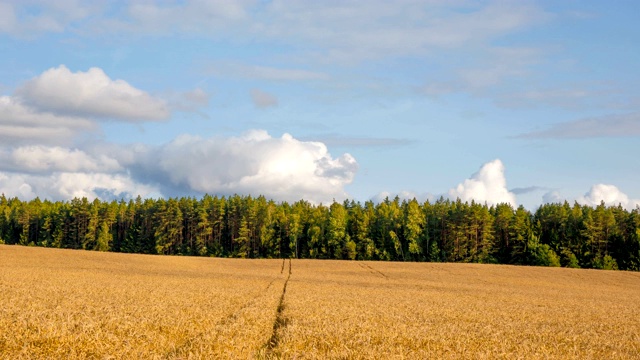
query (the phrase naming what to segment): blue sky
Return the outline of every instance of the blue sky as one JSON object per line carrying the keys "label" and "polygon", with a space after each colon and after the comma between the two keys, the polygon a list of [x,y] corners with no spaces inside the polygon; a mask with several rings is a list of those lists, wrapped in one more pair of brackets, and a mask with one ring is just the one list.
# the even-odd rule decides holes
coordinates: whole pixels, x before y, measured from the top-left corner
{"label": "blue sky", "polygon": [[36,197],[63,200],[78,196],[114,198],[224,194],[263,194],[277,200],[293,201],[304,198],[316,203],[351,198],[361,201],[397,196],[427,200],[442,196],[490,203],[507,202],[533,209],[545,202],[569,200],[592,205],[603,201],[632,208],[640,204],[638,141],[640,134],[640,29],[636,23],[640,7],[636,1],[319,1],[189,1],[89,2],[0,1],[0,147],[0,192],[26,199]]}

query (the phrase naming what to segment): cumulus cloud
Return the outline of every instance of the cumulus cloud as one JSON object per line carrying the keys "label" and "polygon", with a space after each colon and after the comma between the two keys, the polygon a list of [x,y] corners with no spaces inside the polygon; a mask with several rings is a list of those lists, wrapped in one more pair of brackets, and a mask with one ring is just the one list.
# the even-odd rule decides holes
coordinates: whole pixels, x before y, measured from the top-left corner
{"label": "cumulus cloud", "polygon": [[567,198],[563,196],[557,191],[551,191],[543,195],[543,203],[560,203],[566,201],[574,202],[575,201],[580,204],[594,207],[600,205],[603,201],[606,206],[616,206],[620,205],[630,211],[640,205],[640,199],[630,199],[628,195],[623,192],[613,184],[594,184],[590,189],[590,190],[583,195],[576,198]]}
{"label": "cumulus cloud", "polygon": [[6,195],[30,198],[37,196],[59,200],[77,197],[124,198],[138,196],[182,196],[186,194],[199,195],[206,193],[228,195],[235,194],[263,195],[277,200],[292,201],[303,199],[316,203],[347,199],[344,187],[352,181],[358,168],[356,160],[348,153],[334,158],[323,143],[297,140],[287,133],[276,139],[263,130],[252,130],[240,136],[225,138],[221,137],[205,138],[183,134],[165,145],[153,146],[140,144],[124,145],[105,143],[82,149],[57,146],[29,145],[0,149],[0,188]]}
{"label": "cumulus cloud", "polygon": [[50,174],[30,174],[8,173],[0,171],[0,192],[9,197],[17,196],[24,201],[38,197],[56,200],[67,200],[78,197],[110,199],[131,198],[140,195],[144,197],[160,195],[158,188],[138,183],[125,174],[61,172],[57,172]]}
{"label": "cumulus cloud", "polygon": [[22,199],[31,199],[37,196],[55,200],[68,200],[75,197],[80,197],[110,199],[131,198],[138,196],[158,196],[162,194],[155,186],[145,184],[132,178],[126,169],[120,165],[118,161],[107,155],[97,153],[93,154],[79,149],[73,149],[57,146],[30,145],[11,148],[0,149],[0,192],[8,196],[16,196]]}
{"label": "cumulus cloud", "polygon": [[514,206],[517,206],[515,194],[511,192],[507,189],[503,163],[498,158],[483,165],[478,172],[474,174],[456,187],[449,190],[449,196],[454,199],[459,198],[463,201],[469,201],[474,200],[477,202],[486,202],[492,205],[500,203],[509,203]]}
{"label": "cumulus cloud", "polygon": [[23,146],[4,151],[0,151],[0,163],[5,170],[10,170],[31,173],[70,172],[115,172],[123,170],[118,161],[103,154],[93,156],[79,149],[71,149],[58,146],[52,146],[33,145],[31,146]]}
{"label": "cumulus cloud", "polygon": [[278,100],[275,96],[263,91],[256,89],[251,89],[251,98],[255,107],[262,109],[270,107],[278,106]]}
{"label": "cumulus cloud", "polygon": [[264,130],[252,130],[238,137],[222,138],[204,138],[188,135],[179,136],[173,141],[160,147],[138,146],[120,152],[116,155],[121,164],[129,168],[133,176],[145,183],[158,183],[164,193],[181,192],[228,194],[238,193],[256,195],[260,194],[279,200],[294,201],[305,199],[314,202],[327,202],[348,197],[343,187],[352,182],[358,167],[356,160],[349,153],[333,159],[324,144],[317,142],[306,142],[298,140],[287,134],[279,138],[272,137]]}
{"label": "cumulus cloud", "polygon": [[636,206],[640,206],[640,199],[630,199],[626,194],[619,190],[616,186],[607,184],[597,184],[592,186],[590,190],[584,196],[577,198],[577,202],[591,206],[596,206],[603,202],[607,205],[612,206],[622,205],[624,208],[631,209],[635,208]]}
{"label": "cumulus cloud", "polygon": [[4,194],[8,197],[17,197],[21,199],[25,199],[29,200],[35,198],[36,195],[28,181],[25,177],[25,175],[19,174],[7,174],[0,171],[0,194]]}
{"label": "cumulus cloud", "polygon": [[32,142],[48,144],[62,144],[67,143],[80,132],[95,131],[97,127],[94,122],[82,117],[63,115],[58,115],[51,112],[39,112],[22,103],[14,97],[4,96],[0,96],[0,141],[5,145],[9,144],[26,143]]}
{"label": "cumulus cloud", "polygon": [[169,107],[165,101],[154,97],[143,91],[132,86],[124,80],[113,80],[106,75],[102,69],[94,67],[85,72],[80,71],[73,73],[64,64],[56,68],[52,68],[44,72],[39,76],[28,81],[15,92],[25,103],[41,111],[45,111],[68,116],[94,117],[129,121],[158,120],[169,118],[170,113]]}

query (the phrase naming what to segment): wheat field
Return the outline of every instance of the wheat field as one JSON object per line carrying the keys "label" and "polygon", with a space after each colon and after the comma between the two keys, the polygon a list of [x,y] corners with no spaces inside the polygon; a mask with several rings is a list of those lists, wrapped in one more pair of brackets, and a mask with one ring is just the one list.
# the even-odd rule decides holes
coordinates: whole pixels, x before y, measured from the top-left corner
{"label": "wheat field", "polygon": [[495,358],[566,359],[640,359],[640,273],[495,265],[293,260],[255,260],[152,256],[38,248],[0,245],[0,359],[209,359],[224,358],[347,359]]}

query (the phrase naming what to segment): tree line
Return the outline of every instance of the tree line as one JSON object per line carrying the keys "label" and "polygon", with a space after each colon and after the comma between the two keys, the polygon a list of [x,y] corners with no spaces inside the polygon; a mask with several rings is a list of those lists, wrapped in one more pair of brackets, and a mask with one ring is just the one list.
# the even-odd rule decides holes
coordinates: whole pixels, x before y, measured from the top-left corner
{"label": "tree line", "polygon": [[386,199],[380,203],[347,201],[315,206],[304,200],[293,203],[275,202],[262,196],[204,196],[200,199],[189,197],[162,199],[137,199],[114,201],[89,200],[85,198],[54,202],[37,198],[28,202],[1,195],[0,200],[0,243],[62,248],[153,254],[256,258],[299,258],[492,263],[609,269],[640,270],[640,207],[629,211],[619,206],[607,206],[603,203],[595,207],[567,203],[544,204],[533,213],[521,206],[516,208],[508,204],[489,205],[442,198],[434,202],[412,200]]}

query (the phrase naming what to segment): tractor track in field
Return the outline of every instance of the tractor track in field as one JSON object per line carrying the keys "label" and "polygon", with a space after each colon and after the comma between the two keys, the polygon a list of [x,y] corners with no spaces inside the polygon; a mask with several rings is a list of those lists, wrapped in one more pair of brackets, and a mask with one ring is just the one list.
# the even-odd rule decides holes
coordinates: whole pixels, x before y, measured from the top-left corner
{"label": "tractor track in field", "polygon": [[[266,295],[268,291],[278,278],[276,277],[270,281],[268,285],[265,288],[232,312],[215,323],[214,329],[216,329],[216,333],[220,333],[220,331],[226,328],[235,321],[244,310],[250,307],[254,304],[261,298]],[[206,332],[204,331],[196,336],[189,339],[187,339],[167,353],[167,357],[174,357],[178,355],[180,350],[189,346],[198,338]]]}
{"label": "tractor track in field", "polygon": [[[274,358],[274,351],[277,347],[280,341],[281,333],[288,324],[288,319],[284,316],[283,312],[285,308],[285,298],[287,286],[291,276],[292,272],[292,263],[290,258],[289,261],[289,270],[287,278],[285,281],[276,312],[276,317],[273,324],[273,328],[272,333],[268,341],[264,346],[266,353],[266,358]],[[283,263],[283,270],[284,268],[284,261]]]}
{"label": "tractor track in field", "polygon": [[368,264],[358,263],[362,268],[372,273],[373,274],[381,276],[386,279],[388,280],[390,278],[386,274],[378,270],[373,268],[369,265]]}

